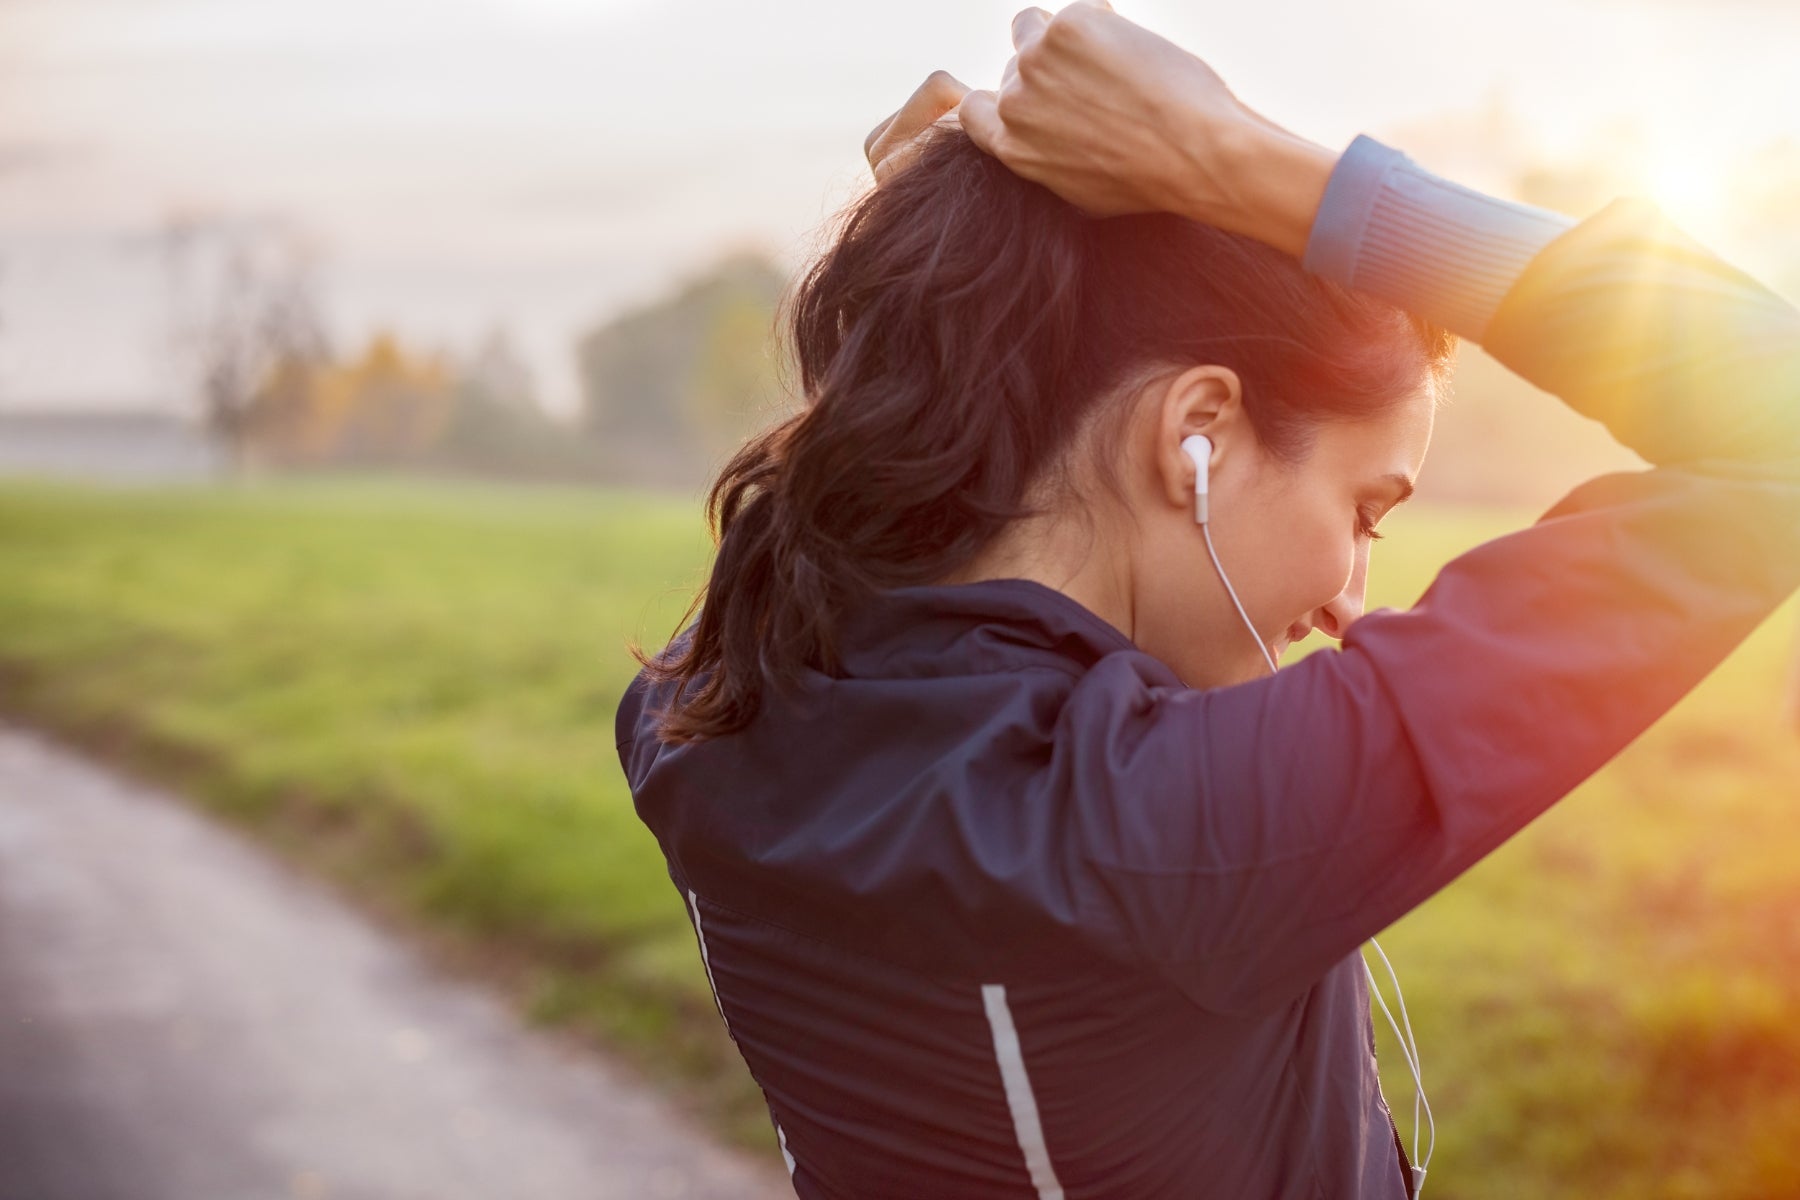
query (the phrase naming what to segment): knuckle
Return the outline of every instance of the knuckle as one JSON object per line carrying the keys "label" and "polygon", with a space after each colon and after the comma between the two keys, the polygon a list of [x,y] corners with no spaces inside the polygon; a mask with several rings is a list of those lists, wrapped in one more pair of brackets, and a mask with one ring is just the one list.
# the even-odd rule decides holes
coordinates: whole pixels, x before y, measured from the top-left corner
{"label": "knuckle", "polygon": [[1081,36],[1081,23],[1085,21],[1083,5],[1071,5],[1058,13],[1047,23],[1039,42],[1058,49],[1066,49]]}
{"label": "knuckle", "polygon": [[1041,27],[1051,18],[1051,14],[1039,7],[1032,7],[1021,10],[1013,18],[1011,24],[1011,36],[1016,47],[1024,36],[1024,31],[1033,27]]}
{"label": "knuckle", "polygon": [[1015,56],[1017,74],[1021,77],[1036,77],[1041,73],[1045,65],[1044,58],[1044,39],[1039,39],[1018,52]]}
{"label": "knuckle", "polygon": [[973,92],[958,106],[957,113],[961,128],[978,142],[983,141],[988,135],[992,123],[991,96],[984,92]]}

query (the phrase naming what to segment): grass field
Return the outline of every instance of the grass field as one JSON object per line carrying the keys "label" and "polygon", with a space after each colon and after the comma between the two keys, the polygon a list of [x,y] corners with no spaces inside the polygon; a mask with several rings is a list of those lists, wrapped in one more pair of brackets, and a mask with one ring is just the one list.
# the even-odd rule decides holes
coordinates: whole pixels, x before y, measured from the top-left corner
{"label": "grass field", "polygon": [[[682,906],[622,784],[611,731],[616,699],[635,669],[625,640],[661,643],[701,576],[709,550],[695,502],[624,494],[334,482],[215,490],[105,491],[13,485],[0,488],[0,706],[182,788],[344,884],[448,953],[503,979],[535,1017],[594,1032],[666,1076],[738,1137],[766,1145],[768,1125],[718,1026]],[[1559,807],[1382,938],[1404,980],[1440,1130],[1429,1194],[1438,1197],[1759,1198],[1800,1193],[1800,745],[1776,715],[1796,616],[1790,605],[1670,717]],[[1532,515],[1403,510],[1384,522],[1370,604],[1408,605],[1447,557]],[[1396,1049],[1381,1044],[1388,1093],[1405,1132],[1411,1095]]]}

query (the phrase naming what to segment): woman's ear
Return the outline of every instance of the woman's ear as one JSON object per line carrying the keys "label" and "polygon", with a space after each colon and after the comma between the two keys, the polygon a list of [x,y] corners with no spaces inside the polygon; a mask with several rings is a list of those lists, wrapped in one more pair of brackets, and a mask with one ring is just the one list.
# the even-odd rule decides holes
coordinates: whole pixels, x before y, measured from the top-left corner
{"label": "woman's ear", "polygon": [[1235,442],[1247,433],[1240,378],[1229,368],[1216,365],[1193,366],[1170,379],[1156,403],[1153,460],[1157,474],[1157,490],[1173,505],[1192,511],[1196,472],[1192,459],[1180,449],[1183,438],[1202,433],[1214,444],[1209,466],[1214,471],[1231,453]]}

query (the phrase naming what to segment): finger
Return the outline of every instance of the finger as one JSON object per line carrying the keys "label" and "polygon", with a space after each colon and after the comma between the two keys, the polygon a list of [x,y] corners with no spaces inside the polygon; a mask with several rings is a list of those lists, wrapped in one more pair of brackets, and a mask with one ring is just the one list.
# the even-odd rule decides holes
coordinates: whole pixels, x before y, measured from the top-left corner
{"label": "finger", "polygon": [[944,70],[932,73],[885,126],[872,133],[865,145],[865,155],[873,166],[897,147],[910,141],[943,115],[956,107],[969,89]]}
{"label": "finger", "polygon": [[[953,108],[968,89],[946,71],[939,70],[932,73],[909,98],[907,103],[876,125],[865,138],[864,147],[865,157],[872,158],[875,146],[887,132],[893,129],[896,121],[904,117],[917,117],[921,110],[934,107],[938,114]],[[929,124],[933,116],[920,124]]]}
{"label": "finger", "polygon": [[1033,7],[1022,10],[1012,20],[1012,39],[1016,51],[1022,51],[1040,38],[1051,19],[1051,14],[1042,8]]}
{"label": "finger", "polygon": [[[872,164],[872,173],[878,186],[909,165],[922,154],[924,146],[922,137],[916,137],[896,144]],[[953,109],[936,119],[933,125],[954,129],[960,125],[957,110]]]}
{"label": "finger", "polygon": [[1000,90],[1004,90],[1016,81],[1018,74],[1018,56],[1016,54],[1009,59],[1004,67],[1000,86]]}
{"label": "finger", "polygon": [[932,85],[937,89],[937,93],[947,101],[949,107],[953,107],[970,88],[947,71],[937,70],[928,78],[927,83]]}
{"label": "finger", "polygon": [[895,113],[891,114],[876,125],[866,137],[864,143],[865,158],[873,159],[873,148],[880,137],[891,125],[893,121],[898,115],[898,109]]}
{"label": "finger", "polygon": [[956,112],[962,129],[977,146],[990,155],[999,157],[999,146],[1004,134],[1004,128],[997,111],[997,99],[993,91],[975,90],[965,94]]}

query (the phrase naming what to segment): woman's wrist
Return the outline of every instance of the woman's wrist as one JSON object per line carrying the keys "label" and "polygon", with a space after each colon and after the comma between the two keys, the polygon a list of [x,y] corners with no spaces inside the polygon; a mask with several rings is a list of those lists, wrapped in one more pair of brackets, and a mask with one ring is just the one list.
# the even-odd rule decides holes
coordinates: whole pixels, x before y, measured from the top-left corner
{"label": "woman's wrist", "polygon": [[1302,258],[1339,153],[1248,114],[1225,131],[1209,130],[1203,135],[1210,140],[1208,181],[1194,187],[1197,204],[1184,208],[1185,215],[1259,240],[1298,259]]}

